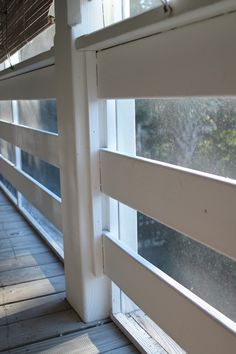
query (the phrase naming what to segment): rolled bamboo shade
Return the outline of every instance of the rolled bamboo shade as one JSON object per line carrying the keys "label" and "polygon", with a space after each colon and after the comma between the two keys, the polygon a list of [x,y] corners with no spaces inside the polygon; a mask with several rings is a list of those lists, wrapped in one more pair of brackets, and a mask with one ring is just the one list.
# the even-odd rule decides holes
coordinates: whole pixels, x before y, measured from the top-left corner
{"label": "rolled bamboo shade", "polygon": [[8,56],[13,54],[45,29],[52,24],[52,19],[48,15],[49,8],[53,0],[0,0],[0,62],[4,61]]}

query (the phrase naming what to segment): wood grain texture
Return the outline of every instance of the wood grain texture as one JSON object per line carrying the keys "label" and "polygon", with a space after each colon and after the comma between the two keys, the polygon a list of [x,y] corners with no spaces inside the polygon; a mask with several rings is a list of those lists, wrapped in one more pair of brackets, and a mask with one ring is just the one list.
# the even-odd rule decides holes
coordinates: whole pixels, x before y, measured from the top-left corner
{"label": "wood grain texture", "polygon": [[58,260],[55,255],[51,253],[53,252],[48,251],[48,252],[41,253],[33,255],[28,255],[16,257],[12,258],[0,259],[0,272],[4,271],[17,269],[19,268],[23,268],[48,264],[58,262]]}
{"label": "wood grain texture", "polygon": [[0,194],[0,219],[0,246],[5,248],[0,250],[0,351],[7,353],[56,353],[71,353],[90,354],[108,352],[115,354],[129,354],[138,352],[114,324],[107,324],[110,320],[98,321],[83,323],[67,301],[66,299],[64,271],[63,266],[35,232],[29,227],[25,221],[18,217],[14,208],[8,208],[7,213],[4,208],[10,206],[9,201]]}
{"label": "wood grain texture", "polygon": [[58,292],[65,291],[65,282],[64,275],[62,275],[46,279],[42,279],[19,284],[0,288],[0,305],[5,304],[12,303],[28,299],[36,298],[42,296],[53,294]]}
{"label": "wood grain texture", "polygon": [[130,314],[130,318],[131,318],[136,321],[137,324],[145,331],[155,340],[157,341],[168,354],[186,354],[186,352],[180,347],[179,347],[177,343],[173,341],[173,339],[166,334],[163,330],[144,313],[140,310],[138,310]]}
{"label": "wood grain texture", "polygon": [[65,291],[60,293],[54,294],[18,302],[6,305],[0,306],[0,314],[3,314],[0,318],[0,326],[14,323],[20,321],[31,319],[54,313],[63,311],[68,310],[71,308],[65,298],[66,296]]}
{"label": "wood grain texture", "polygon": [[[40,342],[17,349],[11,350],[7,353],[11,354],[42,353],[53,354],[64,353],[85,354],[106,353],[110,352],[115,354],[128,353],[137,353],[133,346],[130,346],[127,350],[127,346],[129,346],[129,341],[120,331],[114,324],[110,323],[105,325],[100,326],[75,333],[66,335],[58,338],[54,338],[46,341]],[[130,351],[132,347],[133,351]]]}
{"label": "wood grain texture", "polygon": [[62,264],[59,262],[55,263],[53,263],[44,265],[29,267],[18,269],[9,270],[4,272],[1,272],[0,277],[0,285],[3,286],[8,286],[14,284],[22,283],[40,279],[48,278],[53,277],[64,274],[64,270]]}

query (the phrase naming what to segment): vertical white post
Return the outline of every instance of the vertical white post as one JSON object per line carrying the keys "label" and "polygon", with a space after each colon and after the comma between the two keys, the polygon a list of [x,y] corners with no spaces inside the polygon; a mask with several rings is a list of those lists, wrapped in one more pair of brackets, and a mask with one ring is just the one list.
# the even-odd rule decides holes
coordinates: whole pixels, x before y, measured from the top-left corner
{"label": "vertical white post", "polygon": [[86,76],[86,54],[75,50],[75,38],[102,26],[102,12],[100,0],[88,1],[81,1],[81,25],[76,25],[79,10],[79,1],[62,0],[55,2],[56,16],[55,59],[57,86],[57,104],[60,146],[61,178],[63,225],[64,241],[64,253],[67,299],[85,322],[102,319],[108,316],[110,308],[110,282],[103,276],[95,276],[93,272],[93,219],[91,193],[90,162],[89,127],[88,102]]}
{"label": "vertical white post", "polygon": [[[13,100],[12,103],[12,111],[13,123],[18,124],[19,124],[19,117],[18,106],[18,102],[15,100]],[[18,169],[21,169],[21,150],[19,147],[15,146],[15,164]],[[22,196],[20,192],[18,190],[17,192],[17,204],[20,209],[22,205]]]}
{"label": "vertical white post", "polygon": [[[135,118],[135,99],[129,99],[127,100],[118,100],[117,103],[117,147],[118,151],[124,153],[135,156],[136,154],[136,141]],[[137,231],[137,211],[119,202],[119,239],[122,241],[133,250],[137,252],[138,248]],[[121,292],[121,312],[126,313],[133,311],[137,309],[137,307],[125,294]]]}
{"label": "vertical white post", "polygon": [[[18,103],[16,100],[12,100],[11,102],[12,114],[12,122],[16,124],[20,123],[19,122],[18,105]],[[9,67],[10,65],[14,65],[13,66],[18,63],[19,63],[20,59],[20,55],[19,51],[12,55],[10,61],[8,60],[5,61],[5,67]],[[19,147],[15,146],[14,149],[15,160],[15,164],[17,168],[21,169],[21,152]],[[22,197],[20,192],[18,190],[17,193],[17,197],[16,199],[18,207],[20,208],[22,203]]]}

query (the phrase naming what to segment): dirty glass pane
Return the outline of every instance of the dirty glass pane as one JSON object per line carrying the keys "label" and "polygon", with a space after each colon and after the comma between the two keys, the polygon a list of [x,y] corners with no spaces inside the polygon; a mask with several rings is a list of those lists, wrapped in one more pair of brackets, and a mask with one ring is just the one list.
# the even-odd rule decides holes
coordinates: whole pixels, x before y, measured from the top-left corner
{"label": "dirty glass pane", "polygon": [[22,207],[34,220],[37,227],[37,225],[45,231],[57,244],[62,250],[63,248],[63,235],[46,217],[36,208],[22,195],[21,197]]}
{"label": "dirty glass pane", "polygon": [[[236,179],[236,98],[178,98],[174,99],[141,99],[135,100],[136,129],[136,155],[143,157],[210,173]],[[139,254],[183,285],[236,322],[236,262],[185,236],[138,212],[137,217],[138,241],[138,250]]]}
{"label": "dirty glass pane", "polygon": [[0,181],[7,189],[16,199],[17,197],[17,191],[11,183],[1,174],[0,175]]}
{"label": "dirty glass pane", "polygon": [[19,124],[30,127],[36,129],[56,133],[58,132],[57,123],[56,100],[19,100],[18,103],[19,120]]}
{"label": "dirty glass pane", "polygon": [[13,145],[4,140],[0,138],[0,153],[3,157],[7,159],[11,162],[15,164],[15,149]]}
{"label": "dirty glass pane", "polygon": [[0,101],[0,120],[3,120],[8,122],[12,122],[12,102],[10,101]]}
{"label": "dirty glass pane", "polygon": [[56,167],[44,161],[39,159],[39,158],[28,153],[22,150],[21,153],[21,166],[22,170],[28,174],[36,180],[55,194],[60,197],[60,173],[59,168]]}
{"label": "dirty glass pane", "polygon": [[137,155],[140,156],[181,166],[230,178],[236,178],[236,98],[179,98],[177,99],[140,99],[135,101],[136,109],[136,139]]}
{"label": "dirty glass pane", "polygon": [[138,234],[138,250],[139,254],[194,293],[236,322],[236,262],[185,236],[140,213],[137,214]]}

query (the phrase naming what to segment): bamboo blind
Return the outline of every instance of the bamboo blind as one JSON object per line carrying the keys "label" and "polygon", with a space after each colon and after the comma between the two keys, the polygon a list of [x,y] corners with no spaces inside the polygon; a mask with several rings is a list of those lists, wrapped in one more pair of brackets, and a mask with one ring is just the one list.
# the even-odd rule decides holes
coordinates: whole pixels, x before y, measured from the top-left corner
{"label": "bamboo blind", "polygon": [[8,57],[8,56],[13,54],[46,28],[52,24],[52,19],[49,18],[48,13],[52,0],[0,0],[0,63]]}

